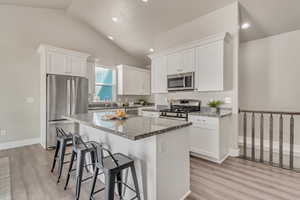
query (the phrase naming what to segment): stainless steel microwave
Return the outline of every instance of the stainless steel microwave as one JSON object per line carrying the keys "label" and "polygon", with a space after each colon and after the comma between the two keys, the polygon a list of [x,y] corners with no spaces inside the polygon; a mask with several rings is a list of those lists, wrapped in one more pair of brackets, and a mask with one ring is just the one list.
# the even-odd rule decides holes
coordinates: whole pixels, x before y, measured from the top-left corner
{"label": "stainless steel microwave", "polygon": [[167,83],[168,91],[172,91],[189,90],[194,90],[194,73],[192,72],[188,73],[172,75],[168,75],[167,78]]}

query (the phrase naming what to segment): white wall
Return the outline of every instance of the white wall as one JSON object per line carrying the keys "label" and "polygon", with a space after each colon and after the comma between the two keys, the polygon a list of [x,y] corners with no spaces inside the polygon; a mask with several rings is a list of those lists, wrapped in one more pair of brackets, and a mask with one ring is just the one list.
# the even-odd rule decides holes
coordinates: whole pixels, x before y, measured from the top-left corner
{"label": "white wall", "polygon": [[[69,17],[61,10],[57,10],[36,8],[0,5],[0,24],[1,28],[0,35],[0,91],[1,95],[0,100],[0,129],[7,130],[7,136],[0,136],[0,143],[39,137],[39,78],[40,74],[39,69],[39,56],[36,51],[39,43],[45,43],[61,47],[80,51],[92,54],[99,59],[101,64],[108,65],[115,65],[120,63],[137,66],[143,65],[143,62],[138,60],[131,56],[104,37],[101,36],[88,26]],[[35,101],[30,104],[25,102],[25,97],[33,97]]]}
{"label": "white wall", "polygon": [[[244,109],[259,110],[293,111],[300,112],[300,89],[299,85],[300,81],[299,77],[300,71],[300,58],[299,54],[300,50],[300,30],[269,37],[241,44],[240,53],[240,92],[240,107]],[[300,130],[300,117],[295,115],[295,140],[296,144],[300,145],[300,135],[298,134]],[[284,142],[289,143],[289,117],[284,117]],[[274,118],[274,140],[278,140],[278,134],[279,130],[278,117]],[[269,129],[268,124],[269,126],[268,115],[265,118],[265,132],[268,133]],[[257,118],[256,137],[259,137],[259,118]],[[266,134],[264,139],[268,140],[268,134]],[[250,126],[249,124],[248,130],[248,134],[250,134]],[[240,129],[240,135],[242,135],[242,129]],[[250,118],[248,122],[250,124]]]}
{"label": "white wall", "polygon": [[299,85],[300,63],[300,58],[299,54],[300,50],[300,30],[292,32],[286,33],[274,36],[241,44],[240,53],[240,100],[241,108],[256,109],[263,109],[300,111],[300,89]]}

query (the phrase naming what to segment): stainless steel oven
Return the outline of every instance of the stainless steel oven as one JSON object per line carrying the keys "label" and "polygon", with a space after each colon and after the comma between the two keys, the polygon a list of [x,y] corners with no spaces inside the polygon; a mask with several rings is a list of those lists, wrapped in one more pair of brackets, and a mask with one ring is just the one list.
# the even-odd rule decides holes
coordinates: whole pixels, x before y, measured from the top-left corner
{"label": "stainless steel oven", "polygon": [[188,90],[194,90],[194,73],[192,72],[190,73],[181,74],[173,75],[168,75],[167,80],[168,91]]}

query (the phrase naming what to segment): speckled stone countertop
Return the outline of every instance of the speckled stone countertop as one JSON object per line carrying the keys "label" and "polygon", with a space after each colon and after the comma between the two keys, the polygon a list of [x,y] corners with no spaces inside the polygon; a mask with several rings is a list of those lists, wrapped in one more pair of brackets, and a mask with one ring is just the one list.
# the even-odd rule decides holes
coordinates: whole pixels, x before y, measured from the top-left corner
{"label": "speckled stone countertop", "polygon": [[142,108],[153,107],[152,103],[151,105],[139,105],[125,106],[127,107],[123,106],[110,106],[106,107],[102,106],[96,107],[98,106],[90,107],[87,109],[93,111],[95,110],[97,111],[97,110],[101,111],[102,110],[107,110],[122,109],[127,109]]}
{"label": "speckled stone countertop", "polygon": [[194,116],[198,116],[215,117],[220,118],[228,116],[230,116],[232,113],[231,109],[221,109],[219,113],[211,112],[209,108],[205,107],[201,107],[201,111],[197,112],[193,112],[189,113],[189,115]]}
{"label": "speckled stone countertop", "polygon": [[111,120],[107,121],[102,119],[103,115],[110,114],[107,112],[95,112],[91,113],[81,114],[69,116],[65,116],[65,118],[75,122],[95,128],[101,130],[123,137],[132,140],[137,140],[142,139],[177,129],[183,128],[191,125],[192,123],[185,121],[175,120],[160,118],[152,118],[134,115],[129,115],[127,119],[123,120]]}

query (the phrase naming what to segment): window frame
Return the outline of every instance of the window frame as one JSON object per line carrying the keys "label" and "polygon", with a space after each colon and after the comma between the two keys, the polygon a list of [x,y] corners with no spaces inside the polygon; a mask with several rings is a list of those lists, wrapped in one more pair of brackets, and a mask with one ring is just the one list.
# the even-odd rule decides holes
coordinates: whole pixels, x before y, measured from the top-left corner
{"label": "window frame", "polygon": [[[99,64],[95,66],[95,80],[94,82],[95,86],[94,84],[95,92],[95,96],[97,96],[96,91],[96,87],[99,86],[112,86],[112,98],[110,102],[115,102],[117,98],[117,86],[116,88],[117,84],[116,75],[117,72],[115,67],[110,66],[100,65]],[[96,76],[97,68],[101,68],[108,69],[112,70],[112,84],[102,83],[97,83],[96,78]],[[102,100],[95,100],[98,102],[106,102],[108,101]]]}

